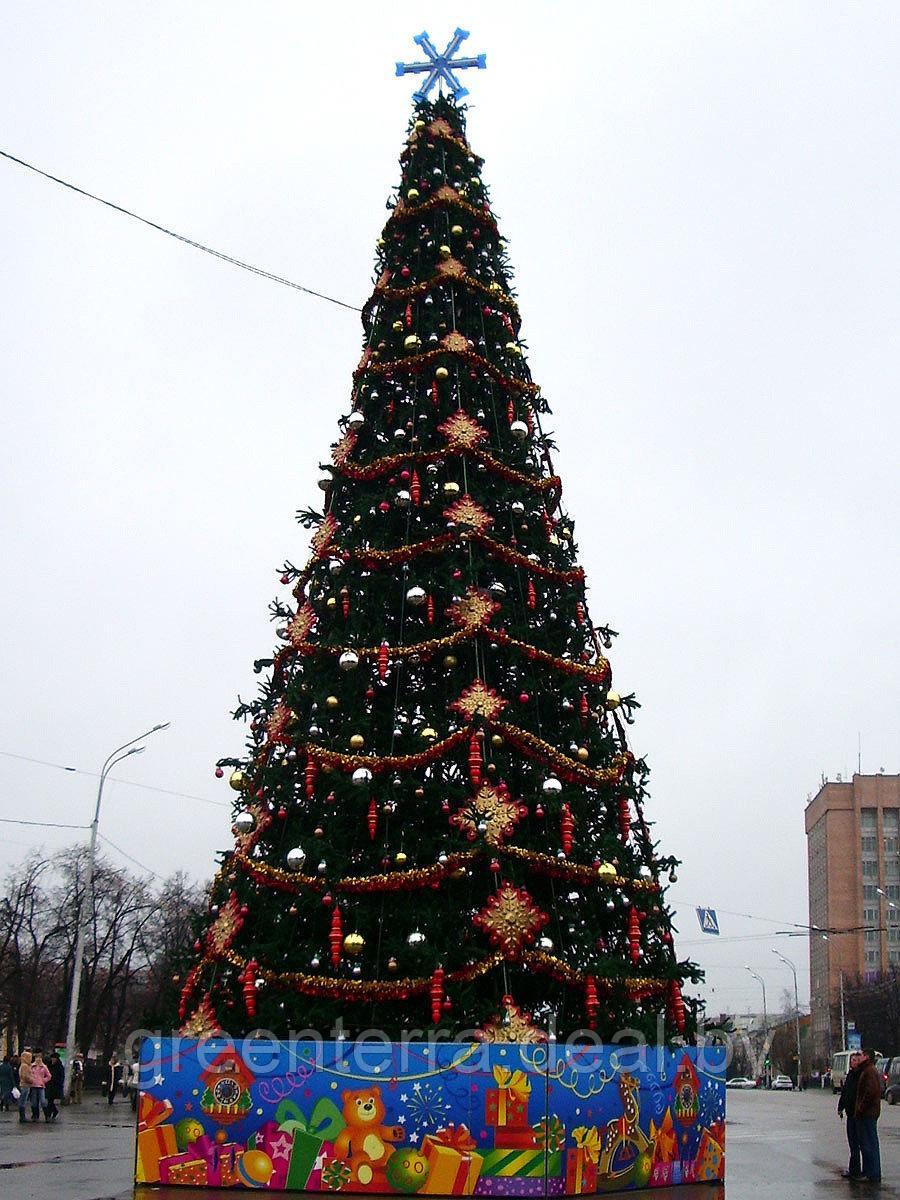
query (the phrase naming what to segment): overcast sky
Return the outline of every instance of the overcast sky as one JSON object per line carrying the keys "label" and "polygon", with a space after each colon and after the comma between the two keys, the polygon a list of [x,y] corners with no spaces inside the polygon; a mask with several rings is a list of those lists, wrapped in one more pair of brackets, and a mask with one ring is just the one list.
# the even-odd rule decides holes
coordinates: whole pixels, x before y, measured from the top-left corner
{"label": "overcast sky", "polygon": [[[650,813],[665,850],[684,858],[676,887],[682,950],[704,964],[711,1011],[760,1006],[746,963],[765,974],[772,1010],[791,979],[771,947],[795,959],[808,992],[806,941],[774,933],[807,918],[804,805],[823,775],[855,770],[860,733],[863,771],[898,771],[898,386],[900,155],[900,12],[894,3],[398,3],[6,2],[0,20],[0,147],[212,246],[359,305],[369,294],[374,253],[406,128],[413,82],[392,77],[394,60],[418,56],[410,36],[425,27],[442,47],[457,22],[470,30],[469,52],[487,51],[489,70],[470,73],[469,130],[509,244],[534,376],[552,405],[557,463],[591,589],[592,616],[622,632],[612,651],[615,687],[642,700],[632,748],[653,766]],[[267,613],[283,558],[304,562],[309,540],[292,513],[320,500],[315,481],[348,400],[361,339],[358,316],[225,265],[0,160],[3,314],[0,326],[4,466],[0,486],[4,563],[1,751],[96,772],[110,750],[161,719],[174,722],[108,787],[100,830],[153,871],[210,876],[214,851],[230,843],[227,784],[212,777],[216,758],[242,751],[243,729],[228,718],[237,694],[254,692],[253,662],[274,644]],[[97,781],[0,755],[2,816],[88,824]],[[0,868],[69,843],[78,832],[3,825]],[[719,908],[723,937],[701,939],[692,905]],[[203,799],[186,799],[125,785],[125,779]]]}

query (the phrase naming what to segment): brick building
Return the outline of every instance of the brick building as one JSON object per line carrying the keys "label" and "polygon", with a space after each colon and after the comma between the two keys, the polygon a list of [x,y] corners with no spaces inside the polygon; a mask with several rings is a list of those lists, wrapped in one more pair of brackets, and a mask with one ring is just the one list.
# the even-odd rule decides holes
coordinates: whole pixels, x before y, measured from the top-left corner
{"label": "brick building", "polygon": [[871,977],[892,966],[900,969],[900,775],[853,775],[852,781],[826,781],[804,810],[808,855],[810,925],[830,931],[826,937],[812,931],[810,938],[810,985],[813,1053],[823,1064],[842,1044],[840,1021],[834,1013],[840,993],[840,978]]}

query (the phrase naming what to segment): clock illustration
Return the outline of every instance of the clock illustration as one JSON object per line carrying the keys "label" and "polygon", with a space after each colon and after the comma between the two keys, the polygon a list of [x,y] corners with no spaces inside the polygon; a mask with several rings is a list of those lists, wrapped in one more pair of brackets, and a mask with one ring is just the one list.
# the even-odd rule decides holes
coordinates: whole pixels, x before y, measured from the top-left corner
{"label": "clock illustration", "polygon": [[201,1079],[206,1085],[200,1101],[201,1111],[221,1125],[225,1125],[243,1118],[249,1111],[252,1105],[249,1089],[256,1078],[235,1051],[224,1051],[217,1056],[206,1070],[201,1073]]}

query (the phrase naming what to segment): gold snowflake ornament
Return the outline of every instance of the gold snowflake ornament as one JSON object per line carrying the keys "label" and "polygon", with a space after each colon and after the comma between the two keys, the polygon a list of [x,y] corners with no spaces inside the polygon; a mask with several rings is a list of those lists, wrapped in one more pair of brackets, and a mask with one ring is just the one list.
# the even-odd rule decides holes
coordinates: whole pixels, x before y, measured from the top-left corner
{"label": "gold snowflake ornament", "polygon": [[524,887],[516,887],[508,883],[502,883],[495,894],[489,898],[484,908],[473,917],[473,923],[487,934],[492,944],[511,956],[517,956],[522,947],[532,942],[540,929],[549,922],[549,916],[537,907]]}
{"label": "gold snowflake ornament", "polygon": [[450,817],[450,823],[467,834],[470,840],[474,840],[481,826],[485,843],[494,847],[501,845],[504,838],[510,836],[522,815],[521,806],[489,784],[483,784],[476,795]]}
{"label": "gold snowflake ornament", "polygon": [[480,531],[484,531],[493,524],[493,518],[466,492],[446,509],[443,514],[448,521]]}
{"label": "gold snowflake ornament", "polygon": [[438,430],[446,439],[452,448],[473,449],[488,436],[487,432],[476,420],[463,410],[459,409],[453,413],[437,426]]}

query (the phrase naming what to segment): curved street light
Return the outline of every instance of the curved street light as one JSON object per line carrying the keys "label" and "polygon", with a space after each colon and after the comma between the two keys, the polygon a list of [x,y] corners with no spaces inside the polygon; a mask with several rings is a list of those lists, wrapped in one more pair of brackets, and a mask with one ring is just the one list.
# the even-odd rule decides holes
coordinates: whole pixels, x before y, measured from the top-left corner
{"label": "curved street light", "polygon": [[125,759],[143,752],[146,747],[134,745],[154,733],[169,728],[170,722],[156,724],[150,729],[116,748],[106,759],[101,769],[90,838],[87,868],[85,882],[79,899],[76,920],[76,941],[70,992],[65,1054],[63,1095],[68,1097],[72,1079],[72,1064],[74,1056],[76,1030],[84,952],[87,908],[86,901],[93,889],[93,880],[101,801],[105,781],[112,769]]}
{"label": "curved street light", "polygon": [[772,952],[791,969],[793,975],[795,998],[795,1013],[797,1060],[797,1085],[798,1093],[801,1089],[801,1044],[799,998],[796,966],[776,949],[773,948]]}

